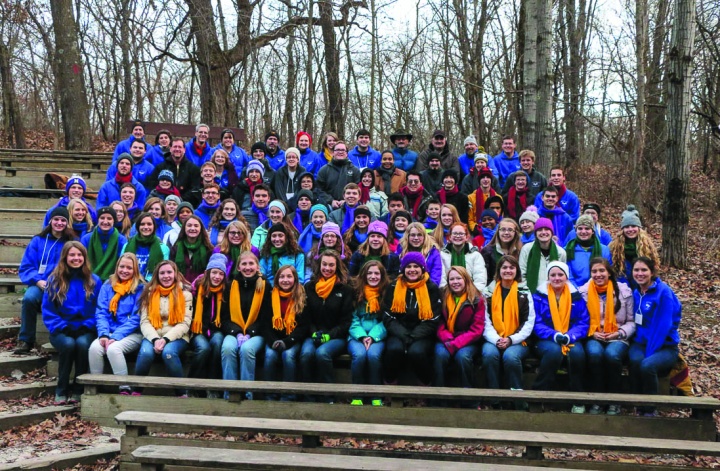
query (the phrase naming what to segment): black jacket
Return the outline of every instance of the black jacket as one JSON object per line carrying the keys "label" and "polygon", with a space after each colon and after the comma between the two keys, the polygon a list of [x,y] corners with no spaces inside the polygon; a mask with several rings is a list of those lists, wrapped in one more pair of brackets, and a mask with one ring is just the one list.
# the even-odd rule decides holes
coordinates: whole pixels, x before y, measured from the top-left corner
{"label": "black jacket", "polygon": [[[246,329],[246,334],[251,337],[262,335],[262,326],[266,322],[268,317],[272,318],[271,295],[272,290],[270,283],[266,282],[259,314],[257,320]],[[240,300],[242,312],[245,319],[249,316],[251,306],[255,291],[255,287],[257,276],[250,278],[246,278],[238,273],[233,279],[238,281],[240,293]],[[231,321],[230,310],[230,296],[231,282],[223,294],[224,301],[221,316],[222,330],[225,335],[235,335],[243,333],[242,328]]]}
{"label": "black jacket", "polygon": [[419,312],[417,298],[414,290],[408,289],[406,295],[406,313],[396,313],[391,310],[395,289],[398,282],[397,280],[388,286],[384,295],[382,307],[384,314],[384,322],[389,336],[397,337],[402,340],[406,347],[416,340],[435,338],[442,315],[442,302],[440,290],[436,284],[428,280],[427,285],[429,297],[432,304],[433,318],[428,320],[420,320],[418,316]]}
{"label": "black jacket", "polygon": [[333,200],[343,200],[344,188],[348,183],[358,183],[360,180],[360,170],[347,159],[339,161],[333,158],[329,163],[320,169],[316,182],[319,189],[326,199]]}
{"label": "black jacket", "polygon": [[296,328],[288,335],[285,328],[278,330],[273,327],[272,320],[272,308],[270,315],[265,318],[262,330],[267,346],[272,347],[273,343],[279,340],[284,342],[286,349],[304,341],[309,336],[311,326],[308,321],[307,307],[304,312],[296,314]]}
{"label": "black jacket", "polygon": [[289,185],[290,179],[288,167],[285,165],[276,171],[270,183],[270,187],[276,199],[279,199],[286,202],[290,201],[286,196],[289,186],[296,194],[300,189],[300,176],[306,172],[305,168],[299,165],[298,165],[291,185]]}
{"label": "black jacket", "polygon": [[200,169],[185,157],[181,161],[179,165],[176,165],[172,157],[168,157],[164,162],[158,165],[147,179],[147,188],[153,189],[157,186],[159,173],[163,170],[169,170],[173,173],[175,181],[174,183],[184,201],[190,195],[192,190],[201,186]]}
{"label": "black jacket", "polygon": [[330,335],[330,339],[343,339],[347,337],[352,318],[353,306],[353,291],[350,286],[337,282],[327,299],[323,300],[315,291],[316,280],[312,280],[305,285],[307,304],[303,315],[307,315],[311,333],[321,331]]}

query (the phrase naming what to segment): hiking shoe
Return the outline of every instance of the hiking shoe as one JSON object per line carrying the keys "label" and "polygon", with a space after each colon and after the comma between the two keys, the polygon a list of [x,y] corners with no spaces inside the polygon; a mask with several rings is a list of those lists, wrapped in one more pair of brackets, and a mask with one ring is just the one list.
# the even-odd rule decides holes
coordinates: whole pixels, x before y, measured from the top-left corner
{"label": "hiking shoe", "polygon": [[24,355],[29,354],[32,348],[32,344],[29,343],[21,340],[17,343],[15,350],[14,348],[13,353],[15,355]]}
{"label": "hiking shoe", "polygon": [[576,414],[584,414],[586,410],[586,407],[583,405],[573,405],[571,409],[571,413]]}
{"label": "hiking shoe", "polygon": [[77,404],[81,401],[81,395],[79,394],[74,394],[68,399],[67,403],[72,405]]}
{"label": "hiking shoe", "polygon": [[373,407],[374,406],[378,406],[382,407],[383,405],[383,401],[380,399],[373,399],[371,403]]}
{"label": "hiking shoe", "polygon": [[601,406],[597,404],[595,404],[590,407],[589,414],[594,415],[599,415],[603,413],[603,410]]}
{"label": "hiking shoe", "polygon": [[362,400],[360,399],[353,399],[350,404],[351,405],[356,406],[360,406],[364,405]]}
{"label": "hiking shoe", "polygon": [[614,405],[609,405],[606,414],[611,416],[620,415],[621,411],[621,406],[617,405],[612,404]]}
{"label": "hiking shoe", "polygon": [[131,395],[132,391],[132,388],[129,386],[124,385],[119,387],[119,394],[122,395],[128,396]]}
{"label": "hiking shoe", "polygon": [[67,396],[60,395],[56,394],[55,396],[54,405],[59,406],[66,405],[68,401],[68,400]]}

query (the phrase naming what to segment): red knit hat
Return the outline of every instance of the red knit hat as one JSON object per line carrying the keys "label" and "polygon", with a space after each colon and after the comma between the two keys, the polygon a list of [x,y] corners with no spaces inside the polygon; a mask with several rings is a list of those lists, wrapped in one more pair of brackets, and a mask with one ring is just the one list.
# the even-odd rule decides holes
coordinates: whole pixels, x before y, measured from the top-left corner
{"label": "red knit hat", "polygon": [[309,141],[309,146],[312,146],[312,142],[313,142],[312,136],[308,133],[304,131],[298,131],[296,135],[296,146],[299,145],[299,139],[304,135],[308,137]]}

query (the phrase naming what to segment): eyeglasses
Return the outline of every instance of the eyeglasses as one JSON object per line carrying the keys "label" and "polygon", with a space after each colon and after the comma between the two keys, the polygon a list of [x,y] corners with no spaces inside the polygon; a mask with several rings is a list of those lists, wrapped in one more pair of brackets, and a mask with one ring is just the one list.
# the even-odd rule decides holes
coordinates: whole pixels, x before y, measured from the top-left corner
{"label": "eyeglasses", "polygon": [[229,234],[227,235],[232,236],[239,236],[243,233],[236,231],[231,231],[227,233]]}
{"label": "eyeglasses", "polygon": [[345,153],[347,152],[347,149],[342,149],[334,148],[333,150],[334,152]]}
{"label": "eyeglasses", "polygon": [[218,196],[219,196],[219,193],[217,192],[206,192],[208,191],[204,192],[204,195],[211,196],[211,195]]}
{"label": "eyeglasses", "polygon": [[466,234],[464,231],[463,233],[457,232],[452,232],[451,235],[454,236],[459,236],[463,237],[467,235]]}
{"label": "eyeglasses", "polygon": [[420,183],[420,181],[418,180],[408,180],[408,185],[416,185]]}

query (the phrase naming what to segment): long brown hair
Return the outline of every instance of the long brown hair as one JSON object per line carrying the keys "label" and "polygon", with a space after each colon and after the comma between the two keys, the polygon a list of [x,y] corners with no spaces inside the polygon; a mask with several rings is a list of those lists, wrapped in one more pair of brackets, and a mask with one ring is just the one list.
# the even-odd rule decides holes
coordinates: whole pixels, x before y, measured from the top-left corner
{"label": "long brown hair", "polygon": [[520,265],[517,258],[511,255],[503,255],[498,261],[496,265],[495,275],[494,273],[496,283],[501,283],[501,275],[500,275],[502,264],[509,263],[516,268],[516,274],[515,279],[519,284],[522,280],[522,274]]}
{"label": "long brown hair", "polygon": [[[595,257],[590,260],[589,266],[591,274],[594,265],[600,264],[605,268],[608,273],[608,279],[610,284],[611,282],[615,294],[614,299],[614,310],[616,313],[621,309],[620,292],[618,286],[617,278],[617,274],[615,268],[611,265],[609,261],[603,257]],[[654,271],[652,267],[650,271]],[[592,282],[592,274],[590,279]],[[642,258],[647,259],[646,256]]]}
{"label": "long brown hair", "polygon": [[356,295],[356,307],[366,302],[366,298],[364,293],[364,289],[367,284],[367,275],[370,268],[375,267],[379,269],[381,275],[381,279],[378,286],[381,299],[386,289],[390,282],[385,268],[383,264],[376,260],[372,260],[365,263],[360,270],[359,274],[351,282]]}
{"label": "long brown hair", "polygon": [[[288,229],[286,225],[281,222],[278,223],[283,230],[282,231],[285,236],[285,247],[287,255],[296,255],[302,253],[302,251],[299,247],[294,231]],[[268,234],[260,252],[261,257],[270,256],[272,245],[270,234]]]}
{"label": "long brown hair", "polygon": [[335,259],[336,263],[336,270],[337,282],[345,284],[348,276],[348,272],[347,268],[340,257],[340,255],[336,250],[328,249],[320,254],[318,259],[314,265],[312,279],[316,281],[322,278],[321,269],[322,257],[330,257]]}
{"label": "long brown hair", "polygon": [[498,243],[502,248],[502,244],[500,240],[500,227],[502,224],[511,225],[515,232],[512,241],[511,239],[509,250],[505,255],[511,255],[518,258],[522,247],[522,243],[520,239],[522,232],[517,222],[513,218],[505,217],[497,225],[495,233],[487,245],[494,247]]}
{"label": "long brown hair", "polygon": [[133,266],[132,282],[130,286],[129,293],[135,293],[138,287],[142,285],[144,281],[140,273],[138,260],[134,253],[126,252],[119,257],[115,267],[115,272],[109,276],[109,281],[114,288],[120,281],[117,272],[120,262],[124,259],[129,259]]}
{"label": "long brown hair", "polygon": [[167,212],[163,200],[158,197],[149,197],[146,201],[143,207],[143,212],[150,212],[150,208],[155,204],[159,203],[161,206],[161,215],[160,219],[167,219]]}
{"label": "long brown hair", "polygon": [[188,221],[193,220],[197,221],[201,227],[200,235],[198,236],[202,243],[208,249],[208,253],[211,253],[214,248],[210,241],[208,233],[202,221],[198,216],[194,215],[189,216],[183,225],[178,236],[176,243],[182,241],[186,241],[187,239],[186,229]]}
{"label": "long brown hair", "polygon": [[[239,220],[238,221],[234,221],[228,224],[225,230],[225,236],[219,245],[220,247],[220,252],[226,255],[229,255],[231,246],[227,233],[231,228],[235,228],[243,234],[243,242],[241,242],[240,247],[242,251],[251,251],[251,236],[247,224]],[[231,262],[235,263],[238,262],[234,260]]]}
{"label": "long brown hair", "polygon": [[213,215],[208,225],[207,229],[209,230],[213,227],[220,224],[219,223],[222,219],[222,213],[224,208],[227,204],[231,204],[235,206],[236,212],[235,219],[246,222],[245,218],[241,214],[241,210],[239,206],[235,200],[231,198],[227,198],[221,202],[217,209]]}
{"label": "long brown hair", "polygon": [[128,209],[126,205],[122,201],[118,200],[113,200],[109,206],[114,209],[113,206],[118,205],[122,206],[124,210],[124,217],[121,222],[121,226],[120,233],[126,236],[128,235],[130,230],[132,226],[132,222],[128,214]]}
{"label": "long brown hair", "polygon": [[276,272],[274,278],[274,287],[280,289],[278,285],[278,280],[279,276],[283,271],[288,270],[292,273],[294,280],[291,297],[295,307],[295,312],[298,314],[302,313],[306,305],[307,298],[304,287],[299,281],[299,277],[297,271],[293,265],[282,265]]}
{"label": "long brown hair", "polygon": [[67,258],[70,250],[74,248],[80,251],[84,259],[81,269],[81,277],[83,280],[83,287],[88,301],[93,294],[96,283],[91,268],[86,248],[78,241],[67,241],[62,249],[59,262],[49,277],[47,285],[47,291],[48,295],[53,302],[57,304],[62,304],[65,302],[70,283],[71,273],[71,269],[67,263]]}
{"label": "long brown hair", "polygon": [[183,291],[190,288],[189,284],[174,262],[170,260],[164,260],[157,264],[153,272],[150,282],[146,284],[140,297],[139,304],[141,310],[147,311],[151,297],[155,291],[160,286],[159,277],[159,271],[163,266],[170,265],[173,269],[175,273],[175,278],[174,282],[175,286],[172,295],[176,304],[185,302]]}

